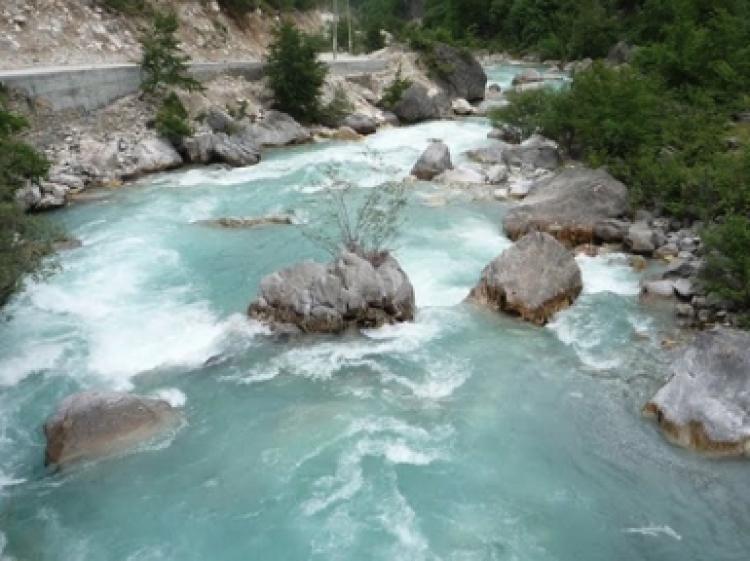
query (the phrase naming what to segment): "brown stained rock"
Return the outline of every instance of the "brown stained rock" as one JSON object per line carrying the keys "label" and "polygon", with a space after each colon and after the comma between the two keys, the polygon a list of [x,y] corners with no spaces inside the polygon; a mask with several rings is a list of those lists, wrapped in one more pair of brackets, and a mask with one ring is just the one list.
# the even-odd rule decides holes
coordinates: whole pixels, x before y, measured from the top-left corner
{"label": "brown stained rock", "polygon": [[581,168],[571,168],[563,171],[556,175],[536,182],[523,202],[509,209],[503,221],[504,230],[510,239],[516,240],[530,232],[537,231],[547,232],[569,247],[590,243],[595,239],[595,228],[602,220],[620,217],[627,208],[627,188],[620,182],[611,177],[606,171]]}
{"label": "brown stained rock", "polygon": [[667,382],[645,406],[643,412],[645,416],[655,419],[665,436],[675,444],[698,451],[714,455],[750,455],[750,337],[748,333],[731,329],[719,328],[699,333],[680,353],[670,367],[670,376]]}
{"label": "brown stained rock", "polygon": [[572,254],[559,242],[547,233],[535,232],[525,236],[488,265],[483,272],[479,284],[471,291],[469,298],[490,308],[521,316],[522,319],[538,325],[545,325],[555,313],[570,306],[582,291],[582,278],[580,269]]}
{"label": "brown stained rock", "polygon": [[179,417],[177,413],[166,401],[142,397],[115,391],[90,390],[77,393],[67,397],[60,402],[55,413],[47,419],[43,427],[47,442],[44,465],[51,466],[61,466],[101,458],[125,450],[154,437],[175,423]]}

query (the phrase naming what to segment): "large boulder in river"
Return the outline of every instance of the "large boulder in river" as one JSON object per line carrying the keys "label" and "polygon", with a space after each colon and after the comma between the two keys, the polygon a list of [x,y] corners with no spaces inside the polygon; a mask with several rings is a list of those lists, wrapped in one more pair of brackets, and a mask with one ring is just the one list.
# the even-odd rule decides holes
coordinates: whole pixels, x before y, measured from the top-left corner
{"label": "large boulder in river", "polygon": [[470,102],[484,99],[487,80],[487,76],[482,66],[469,51],[438,43],[433,48],[430,57],[433,62],[432,67],[439,69],[430,75],[440,87],[444,89],[451,98],[462,98]]}
{"label": "large boulder in river", "polygon": [[594,238],[594,229],[601,220],[620,217],[626,211],[628,196],[627,187],[615,179],[602,169],[596,170],[585,168],[570,168],[556,175],[536,182],[523,202],[507,211],[503,224],[506,233],[513,241],[532,231],[538,230],[550,233],[560,241],[572,246],[588,243]]}
{"label": "large boulder in river", "polygon": [[284,330],[291,326],[303,332],[338,333],[351,328],[370,328],[413,320],[415,311],[415,299],[413,287],[398,263],[391,255],[380,255],[372,259],[367,259],[354,253],[344,252],[333,262],[326,265],[312,262],[300,263],[262,278],[257,299],[250,304],[248,311],[250,317],[269,324],[274,328]]}
{"label": "large boulder in river", "polygon": [[542,326],[557,312],[571,305],[582,290],[582,278],[581,271],[572,253],[550,235],[539,232],[534,232],[523,237],[494,260],[484,269],[479,283],[470,293],[470,298],[492,308],[520,316],[525,320]]}
{"label": "large boulder in river", "polygon": [[130,175],[137,176],[174,169],[181,166],[183,162],[182,158],[170,142],[160,138],[151,138],[142,141],[136,145],[133,154],[135,158],[135,166],[124,175]]}
{"label": "large boulder in river", "polygon": [[217,162],[225,163],[233,167],[241,167],[254,165],[260,162],[261,156],[257,144],[246,134],[242,133],[229,135],[223,132],[217,133],[200,133],[184,140],[182,144],[188,160],[193,163],[206,164]]}
{"label": "large boulder in river", "polygon": [[684,349],[671,366],[671,378],[645,407],[644,412],[655,418],[666,436],[676,444],[701,451],[729,455],[750,454],[750,334],[736,330],[720,328],[698,334],[694,341]]}
{"label": "large boulder in river", "polygon": [[305,143],[312,140],[312,136],[308,130],[303,127],[290,115],[274,110],[269,110],[264,115],[262,119],[245,126],[240,134],[246,135],[261,147],[278,147]]}
{"label": "large boulder in river", "polygon": [[137,396],[122,392],[91,390],[73,394],[60,402],[55,413],[47,419],[43,427],[47,442],[45,457],[45,466],[62,466],[77,462],[101,458],[132,447],[152,438],[173,425],[179,418],[178,414],[166,401]]}
{"label": "large boulder in river", "polygon": [[452,115],[452,108],[450,100],[443,91],[436,88],[430,88],[418,83],[413,83],[403,94],[398,103],[391,109],[401,122],[408,123],[414,123],[446,117]]}
{"label": "large boulder in river", "polygon": [[431,180],[438,175],[453,168],[450,151],[447,145],[443,141],[436,140],[431,142],[422,154],[411,170],[411,174],[419,179],[427,181]]}

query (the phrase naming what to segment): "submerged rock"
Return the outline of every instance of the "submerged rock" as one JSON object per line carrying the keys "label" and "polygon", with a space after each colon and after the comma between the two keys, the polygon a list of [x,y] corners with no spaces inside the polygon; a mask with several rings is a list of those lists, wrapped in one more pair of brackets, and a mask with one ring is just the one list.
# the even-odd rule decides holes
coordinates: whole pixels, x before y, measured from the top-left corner
{"label": "submerged rock", "polygon": [[202,225],[230,229],[242,229],[272,225],[293,225],[292,217],[284,216],[271,215],[262,217],[248,218],[226,217],[215,219],[198,221],[197,223]]}
{"label": "submerged rock", "polygon": [[433,141],[422,154],[411,170],[411,174],[419,179],[427,181],[431,180],[438,175],[453,168],[450,151],[447,145],[441,141]]}
{"label": "submerged rock", "polygon": [[750,334],[736,330],[720,328],[698,334],[692,343],[685,348],[671,366],[669,381],[644,408],[644,413],[656,419],[667,438],[678,445],[704,452],[726,455],[745,455],[750,453]]}
{"label": "submerged rock", "polygon": [[549,234],[537,232],[525,236],[504,252],[484,269],[479,284],[471,291],[469,298],[479,302],[491,308],[519,315],[525,320],[540,325],[545,325],[555,313],[571,305],[579,295],[583,287],[581,271],[571,252]]}
{"label": "submerged rock", "polygon": [[178,420],[178,414],[166,401],[137,396],[122,392],[93,390],[76,393],[59,402],[56,412],[44,423],[44,431],[47,441],[45,457],[45,466],[62,466],[81,461],[97,459],[127,449],[152,438],[171,426]]}
{"label": "submerged rock", "polygon": [[275,329],[284,329],[291,325],[303,332],[338,333],[351,328],[370,328],[413,320],[415,311],[415,298],[413,288],[408,278],[396,260],[388,254],[370,260],[349,252],[344,252],[333,262],[326,265],[312,262],[303,262],[262,278],[257,299],[250,304],[248,311],[250,317],[269,324]]}
{"label": "submerged rock", "polygon": [[534,230],[538,230],[550,233],[559,240],[571,246],[590,242],[594,237],[594,229],[601,220],[620,217],[626,211],[628,194],[626,186],[601,169],[574,168],[565,170],[554,176],[537,181],[532,187],[529,194],[522,203],[508,210],[503,223],[506,234],[513,240],[517,239]]}

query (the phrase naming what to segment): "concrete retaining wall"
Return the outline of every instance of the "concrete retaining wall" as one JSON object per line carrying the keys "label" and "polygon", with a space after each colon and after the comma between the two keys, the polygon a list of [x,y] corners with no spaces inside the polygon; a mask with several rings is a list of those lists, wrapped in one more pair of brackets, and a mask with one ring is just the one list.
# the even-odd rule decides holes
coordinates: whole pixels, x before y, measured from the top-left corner
{"label": "concrete retaining wall", "polygon": [[[138,92],[140,81],[140,74],[138,66],[133,64],[122,64],[97,67],[34,69],[20,71],[0,72],[0,82],[58,110],[81,109],[87,111],[98,109],[120,98]],[[263,75],[263,62],[227,62],[225,63],[196,63],[191,66],[191,72],[200,80],[208,80],[220,75],[230,75],[243,76],[250,81],[259,80]],[[332,74],[344,75],[379,72],[385,70],[386,60],[342,60],[328,62]]]}

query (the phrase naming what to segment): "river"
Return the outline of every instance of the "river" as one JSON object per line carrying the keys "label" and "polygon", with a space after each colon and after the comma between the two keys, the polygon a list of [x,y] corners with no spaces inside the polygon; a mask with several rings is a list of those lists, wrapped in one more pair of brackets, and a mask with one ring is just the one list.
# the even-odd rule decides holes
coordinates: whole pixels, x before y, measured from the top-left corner
{"label": "river", "polygon": [[[431,137],[444,139],[459,162],[463,151],[486,144],[487,122],[474,119],[385,130],[361,143],[328,143],[276,151],[255,167],[240,169],[202,168],[153,177],[55,215],[84,246],[61,255],[61,271],[45,281],[32,284],[10,304],[0,330],[0,557],[17,561],[476,560],[561,561],[740,561],[750,549],[750,499],[746,462],[708,460],[669,445],[639,411],[663,380],[670,356],[659,347],[671,320],[637,303],[639,275],[628,267],[626,256],[579,257],[586,288],[577,302],[543,329],[463,303],[485,265],[509,245],[500,225],[507,203],[473,200],[469,194],[422,182],[411,187],[406,226],[395,253],[414,284],[419,308],[416,322],[343,337],[273,338],[243,315],[263,275],[303,259],[328,258],[293,226],[222,231],[194,223],[209,218],[290,213],[312,223],[325,213],[322,191],[331,167],[363,189],[406,175]],[[118,388],[161,397],[182,408],[185,421],[176,431],[136,452],[53,475],[44,471],[41,425],[59,399],[81,388]],[[503,81],[510,71],[498,68],[494,79]]]}

